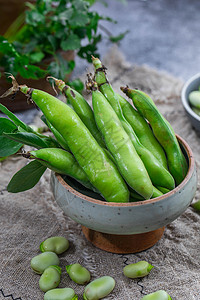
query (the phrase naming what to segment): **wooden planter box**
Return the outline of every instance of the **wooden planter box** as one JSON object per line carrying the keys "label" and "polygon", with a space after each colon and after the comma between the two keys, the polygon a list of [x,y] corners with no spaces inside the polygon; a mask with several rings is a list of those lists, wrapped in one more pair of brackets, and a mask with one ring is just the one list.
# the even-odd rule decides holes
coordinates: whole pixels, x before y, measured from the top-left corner
{"label": "wooden planter box", "polygon": [[[28,105],[26,96],[21,93],[18,93],[14,98],[10,97],[4,98],[0,98],[0,103],[4,105],[10,110],[13,112],[34,108],[34,104],[29,104]],[[55,93],[52,88],[49,82],[44,78],[37,80],[29,79],[25,79],[20,76],[17,76],[16,79],[19,84],[25,84],[30,87],[40,89],[49,93],[53,95],[55,95]],[[4,74],[0,79],[0,95],[1,95],[7,90],[11,87],[11,83],[7,81],[7,80]],[[75,55],[74,51],[67,51],[65,52],[61,52],[61,54],[66,60],[71,61],[69,60],[74,60]],[[47,66],[52,60],[53,59],[47,59],[43,61],[43,64]],[[67,81],[69,78],[71,74],[69,74],[65,80]]]}

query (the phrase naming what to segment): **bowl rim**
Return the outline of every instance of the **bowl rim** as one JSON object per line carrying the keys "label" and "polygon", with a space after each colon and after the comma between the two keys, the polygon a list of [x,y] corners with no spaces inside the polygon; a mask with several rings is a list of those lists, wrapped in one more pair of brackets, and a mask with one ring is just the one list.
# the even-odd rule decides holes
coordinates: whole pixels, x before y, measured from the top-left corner
{"label": "bowl rim", "polygon": [[187,80],[183,86],[181,93],[181,97],[183,105],[187,112],[194,118],[198,121],[200,121],[200,116],[199,116],[192,110],[186,97],[186,91],[188,87],[189,87],[191,83],[197,79],[199,79],[200,81],[200,73],[198,73],[194,75],[189,79]]}
{"label": "bowl rim", "polygon": [[93,198],[85,195],[79,192],[66,183],[59,173],[55,173],[55,174],[60,184],[66,188],[69,192],[75,195],[75,196],[92,203],[101,205],[105,206],[118,207],[133,207],[138,206],[152,204],[171,196],[180,191],[185,185],[188,182],[192,175],[195,168],[195,160],[191,149],[185,140],[182,138],[177,134],[176,133],[177,140],[181,143],[185,150],[187,154],[189,163],[188,170],[188,171],[185,178],[184,179],[179,185],[169,192],[158,197],[151,199],[141,201],[133,202],[122,203],[120,202],[109,202],[96,199]]}

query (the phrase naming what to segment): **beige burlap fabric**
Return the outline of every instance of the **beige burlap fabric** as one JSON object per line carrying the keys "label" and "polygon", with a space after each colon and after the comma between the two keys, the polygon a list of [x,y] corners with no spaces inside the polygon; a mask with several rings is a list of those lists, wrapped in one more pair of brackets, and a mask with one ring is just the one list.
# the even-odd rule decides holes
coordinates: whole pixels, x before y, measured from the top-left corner
{"label": "beige burlap fabric", "polygon": [[[84,287],[74,284],[66,274],[64,266],[77,262],[81,263],[91,271],[92,279],[105,275],[112,275],[116,281],[116,288],[106,299],[126,300],[131,299],[140,300],[143,295],[161,289],[166,290],[171,296],[173,300],[200,300],[200,274],[199,270],[200,262],[200,216],[190,206],[184,214],[166,227],[164,235],[160,241],[150,249],[137,254],[119,255],[105,252],[96,248],[85,239],[81,230],[81,226],[64,215],[53,199],[49,184],[49,178],[50,172],[47,171],[38,184],[32,190],[17,194],[10,194],[6,191],[6,187],[12,175],[26,163],[25,159],[13,156],[0,164],[0,229],[1,233],[0,246],[0,300],[6,299],[25,300],[42,300],[44,293],[40,291],[38,284],[40,276],[33,273],[30,267],[30,259],[39,253],[39,243],[48,237],[58,235],[67,237],[70,242],[70,249],[60,257],[61,264],[63,271],[60,287],[73,287],[81,300]],[[183,82],[165,73],[154,70],[146,66],[133,66],[128,64],[116,49],[112,49],[103,62],[108,66],[108,75],[115,89],[119,91],[120,84],[139,88],[151,95],[161,111],[170,122],[177,133],[187,141],[193,150],[198,168],[200,163],[200,140],[197,134],[192,128],[183,110],[180,99],[180,93]],[[150,275],[140,280],[131,280],[123,276],[122,271],[125,264],[146,260],[155,266]],[[199,186],[195,198],[199,199]]]}

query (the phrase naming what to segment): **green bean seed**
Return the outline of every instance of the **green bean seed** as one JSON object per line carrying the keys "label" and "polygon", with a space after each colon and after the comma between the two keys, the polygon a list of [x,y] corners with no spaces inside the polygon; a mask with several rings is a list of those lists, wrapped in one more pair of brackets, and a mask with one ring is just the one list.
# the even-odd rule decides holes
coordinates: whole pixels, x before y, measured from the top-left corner
{"label": "green bean seed", "polygon": [[163,290],[160,290],[158,291],[144,296],[141,300],[172,300],[172,299],[169,295],[168,293]]}
{"label": "green bean seed", "polygon": [[69,242],[66,238],[58,236],[54,236],[56,237],[51,237],[47,239],[40,244],[40,248],[41,252],[44,252],[49,251],[53,252],[57,254],[60,254],[66,251],[69,247]]}
{"label": "green bean seed", "polygon": [[52,265],[59,265],[59,259],[57,255],[53,252],[44,252],[32,258],[31,263],[31,267],[36,273],[41,274],[43,273],[45,269]]}
{"label": "green bean seed", "polygon": [[68,273],[70,278],[75,282],[78,284],[85,284],[89,282],[90,280],[90,272],[84,267],[77,263],[73,264],[66,266],[67,273]]}
{"label": "green bean seed", "polygon": [[55,288],[57,289],[53,289],[46,292],[44,296],[44,300],[78,300],[78,296],[77,296],[72,288]]}
{"label": "green bean seed", "polygon": [[123,272],[126,277],[134,279],[134,278],[138,278],[143,277],[149,274],[149,273],[153,267],[152,265],[145,261],[139,261],[139,262],[131,264],[128,265],[124,267]]}
{"label": "green bean seed", "polygon": [[101,299],[105,297],[110,293],[111,293],[115,286],[115,281],[112,277],[108,276],[103,276],[93,281],[86,286],[84,291],[83,298],[85,300],[96,300]]}
{"label": "green bean seed", "polygon": [[200,211],[200,200],[199,200],[195,202],[190,205],[195,209],[195,210]]}
{"label": "green bean seed", "polygon": [[189,101],[189,103],[193,106],[197,108],[200,108],[200,91],[193,91],[191,92],[190,92],[188,97]]}
{"label": "green bean seed", "polygon": [[46,268],[40,278],[39,282],[39,286],[42,291],[46,292],[52,289],[54,289],[58,286],[60,282],[61,272],[61,268],[57,266],[51,266],[47,268]]}

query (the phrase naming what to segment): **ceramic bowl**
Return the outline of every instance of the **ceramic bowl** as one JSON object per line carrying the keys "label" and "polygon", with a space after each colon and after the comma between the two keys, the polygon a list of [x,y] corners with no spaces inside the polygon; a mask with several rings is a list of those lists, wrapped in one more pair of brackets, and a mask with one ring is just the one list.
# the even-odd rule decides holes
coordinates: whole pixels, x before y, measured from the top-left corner
{"label": "ceramic bowl", "polygon": [[200,116],[199,116],[192,110],[188,100],[189,93],[195,90],[198,90],[200,85],[200,72],[192,77],[184,84],[181,95],[182,103],[188,116],[191,123],[196,130],[200,131]]}
{"label": "ceramic bowl", "polygon": [[113,203],[104,201],[101,197],[95,193],[85,189],[69,178],[65,179],[58,174],[52,173],[51,180],[51,186],[56,201],[63,211],[72,219],[90,229],[103,233],[122,235],[129,235],[150,232],[160,228],[168,224],[173,221],[185,211],[190,204],[195,194],[197,186],[197,178],[195,162],[192,152],[189,146],[181,137],[177,136],[178,139],[189,165],[188,172],[182,183],[173,190],[166,194],[156,198],[138,202],[128,203]]}

